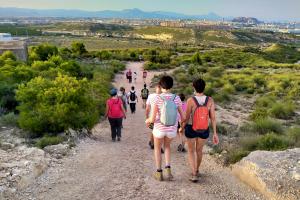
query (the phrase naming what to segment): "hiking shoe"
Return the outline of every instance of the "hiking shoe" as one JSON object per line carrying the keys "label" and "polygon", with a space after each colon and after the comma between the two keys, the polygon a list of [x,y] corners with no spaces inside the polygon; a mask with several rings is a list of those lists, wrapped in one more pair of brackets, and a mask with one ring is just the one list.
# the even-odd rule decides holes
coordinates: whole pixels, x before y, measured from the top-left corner
{"label": "hiking shoe", "polygon": [[117,141],[121,141],[121,138],[119,137],[118,136]]}
{"label": "hiking shoe", "polygon": [[166,180],[171,181],[173,180],[173,176],[171,172],[171,168],[165,168],[166,174]]}
{"label": "hiking shoe", "polygon": [[160,172],[156,171],[154,174],[154,179],[156,179],[158,181],[163,181],[163,175],[162,171]]}
{"label": "hiking shoe", "polygon": [[194,175],[192,175],[189,179],[190,181],[194,183],[198,182],[198,177]]}
{"label": "hiking shoe", "polygon": [[196,176],[199,178],[201,176],[198,170],[196,172]]}
{"label": "hiking shoe", "polygon": [[186,152],[186,149],[183,147],[181,152]]}
{"label": "hiking shoe", "polygon": [[182,152],[183,146],[182,144],[179,144],[177,150],[178,152]]}
{"label": "hiking shoe", "polygon": [[116,142],[116,139],[114,138],[113,137],[112,142]]}
{"label": "hiking shoe", "polygon": [[154,145],[150,140],[149,143],[148,143],[151,149],[154,149]]}

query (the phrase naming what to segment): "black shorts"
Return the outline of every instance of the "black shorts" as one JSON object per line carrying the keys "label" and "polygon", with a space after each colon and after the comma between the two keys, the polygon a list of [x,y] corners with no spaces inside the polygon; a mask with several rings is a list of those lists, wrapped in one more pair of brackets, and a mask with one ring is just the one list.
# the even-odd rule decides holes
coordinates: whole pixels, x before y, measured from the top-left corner
{"label": "black shorts", "polygon": [[201,133],[197,132],[192,129],[192,125],[187,124],[185,128],[185,136],[190,139],[197,138],[205,139],[209,138],[209,129],[208,129],[205,131]]}

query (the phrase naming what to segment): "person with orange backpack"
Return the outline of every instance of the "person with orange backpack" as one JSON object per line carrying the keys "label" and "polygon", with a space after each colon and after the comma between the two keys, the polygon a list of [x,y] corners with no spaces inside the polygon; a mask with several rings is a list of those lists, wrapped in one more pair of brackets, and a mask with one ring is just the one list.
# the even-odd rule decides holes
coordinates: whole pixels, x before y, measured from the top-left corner
{"label": "person with orange backpack", "polygon": [[218,144],[219,140],[217,132],[216,121],[215,106],[214,102],[212,98],[207,96],[203,93],[205,88],[205,81],[201,79],[193,81],[193,85],[195,92],[195,96],[188,99],[187,103],[186,118],[181,129],[185,130],[185,135],[187,139],[188,149],[188,155],[189,161],[192,171],[192,175],[189,181],[197,182],[199,177],[199,169],[201,164],[203,152],[203,147],[209,137],[209,120],[211,121],[213,132],[213,144]]}
{"label": "person with orange backpack", "polygon": [[125,108],[124,108],[122,99],[117,96],[117,89],[113,88],[110,92],[110,94],[111,98],[108,99],[106,103],[106,108],[105,117],[108,118],[111,127],[111,131],[112,141],[115,142],[117,137],[118,142],[119,141],[121,140],[121,134],[122,124],[123,118],[126,119],[126,113]]}

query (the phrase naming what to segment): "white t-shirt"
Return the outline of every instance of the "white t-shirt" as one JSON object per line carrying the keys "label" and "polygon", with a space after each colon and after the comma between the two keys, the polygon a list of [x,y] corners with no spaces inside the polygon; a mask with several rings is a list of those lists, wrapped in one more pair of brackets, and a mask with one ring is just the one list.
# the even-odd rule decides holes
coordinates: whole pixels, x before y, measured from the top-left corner
{"label": "white t-shirt", "polygon": [[146,105],[150,105],[150,112],[148,117],[151,117],[154,107],[154,103],[156,98],[158,95],[157,93],[153,93],[149,95],[147,101],[146,100]]}
{"label": "white t-shirt", "polygon": [[[128,102],[131,103],[137,103],[137,97],[138,99],[137,92],[136,91],[132,91],[132,89],[129,93],[127,93],[128,98]],[[136,96],[135,101],[131,101],[130,97],[131,93],[132,92],[133,94],[134,92]]]}

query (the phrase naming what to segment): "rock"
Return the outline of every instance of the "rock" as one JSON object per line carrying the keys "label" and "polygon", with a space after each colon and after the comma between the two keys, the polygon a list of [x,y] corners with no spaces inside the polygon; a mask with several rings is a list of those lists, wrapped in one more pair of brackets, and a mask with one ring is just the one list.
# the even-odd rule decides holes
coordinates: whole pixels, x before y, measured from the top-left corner
{"label": "rock", "polygon": [[59,159],[68,154],[70,150],[69,145],[65,144],[60,144],[56,145],[46,146],[44,149],[44,151],[50,154],[56,158]]}
{"label": "rock", "polygon": [[0,143],[0,148],[6,151],[10,149],[12,149],[16,146],[15,145],[10,143],[5,142],[1,142],[3,143]]}
{"label": "rock", "polygon": [[300,183],[299,178],[300,166],[298,162],[300,155],[300,148],[290,149],[291,150],[273,152],[265,151],[256,151],[249,154],[249,155],[233,166],[232,171],[235,175],[243,181],[262,193],[269,199],[280,200],[296,200],[300,199]]}

